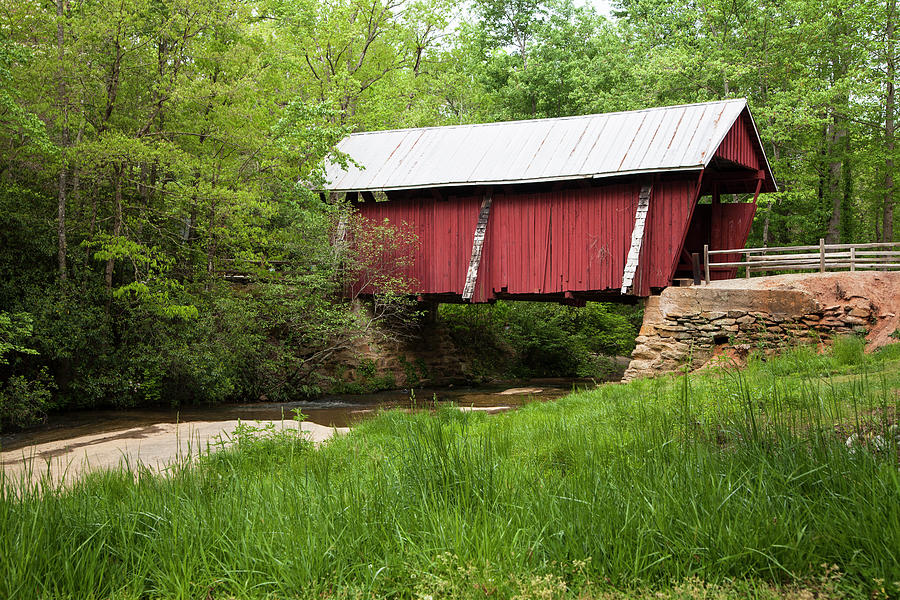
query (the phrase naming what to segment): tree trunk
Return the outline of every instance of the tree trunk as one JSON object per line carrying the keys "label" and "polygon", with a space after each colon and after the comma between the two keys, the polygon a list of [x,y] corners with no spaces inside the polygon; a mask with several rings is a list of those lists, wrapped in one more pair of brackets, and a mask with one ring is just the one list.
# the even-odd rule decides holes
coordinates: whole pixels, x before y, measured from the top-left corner
{"label": "tree trunk", "polygon": [[[58,240],[58,250],[57,257],[59,278],[64,281],[67,277],[66,258],[67,249],[66,234],[66,195],[67,175],[66,158],[64,154],[58,178],[57,236]],[[66,90],[63,65],[64,53],[64,0],[56,0],[57,31],[58,85],[58,102],[63,115],[62,146],[67,147],[69,142],[68,121],[68,104],[66,98]]]}
{"label": "tree trunk", "polygon": [[886,62],[887,74],[885,104],[885,147],[886,151],[885,170],[885,190],[882,220],[882,241],[889,242],[893,241],[894,201],[894,178],[893,174],[894,164],[893,155],[895,147],[894,131],[895,127],[894,118],[895,89],[894,84],[895,72],[894,49],[894,20],[896,9],[896,0],[888,0],[886,31],[887,45],[887,58]]}
{"label": "tree trunk", "polygon": [[[762,243],[763,247],[768,247],[769,243],[770,221],[774,208],[778,202],[778,196],[776,195],[774,202],[770,203],[765,215],[762,236]],[[777,162],[780,158],[780,149],[777,145],[773,145],[773,162]]]}
{"label": "tree trunk", "polygon": [[[113,232],[113,237],[118,237],[122,234],[123,220],[122,198],[121,167],[114,168],[115,206],[115,214]],[[105,276],[106,287],[107,291],[111,290],[115,261],[114,257],[107,260]]]}
{"label": "tree trunk", "polygon": [[137,219],[135,238],[139,241],[142,239],[144,220],[149,209],[152,183],[150,184],[151,170],[146,160],[140,163],[138,190],[141,201],[140,218]]}
{"label": "tree trunk", "polygon": [[[216,209],[216,200],[211,200],[209,210],[209,228],[206,251],[207,251],[207,274],[211,277],[214,271],[216,250],[217,250],[216,223],[217,216]],[[213,186],[217,183],[214,177]],[[209,281],[207,281],[207,288],[209,288]]]}
{"label": "tree trunk", "polygon": [[847,133],[845,125],[836,114],[827,129],[828,161],[827,188],[826,192],[831,204],[831,216],[829,220],[825,238],[828,244],[840,243],[842,224],[842,205],[844,200],[843,171],[843,162],[842,157],[844,144]]}
{"label": "tree trunk", "polygon": [[66,192],[67,178],[66,167],[61,167],[58,178],[58,192],[57,225],[58,249],[57,255],[58,273],[60,280],[64,280],[67,278],[66,255],[67,251],[66,232]]}

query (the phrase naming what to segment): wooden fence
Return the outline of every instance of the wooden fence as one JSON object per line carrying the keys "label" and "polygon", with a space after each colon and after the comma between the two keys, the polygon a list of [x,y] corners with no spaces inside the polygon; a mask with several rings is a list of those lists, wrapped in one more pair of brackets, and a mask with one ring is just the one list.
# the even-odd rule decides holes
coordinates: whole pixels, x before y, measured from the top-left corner
{"label": "wooden fence", "polygon": [[[719,250],[709,250],[708,244],[704,246],[703,262],[706,282],[710,283],[710,270],[745,268],[745,277],[749,278],[752,273],[787,271],[811,271],[823,272],[837,270],[885,270],[900,269],[900,242],[884,243],[838,244],[825,244],[824,239],[819,239],[819,245]],[[728,260],[721,262],[713,262],[717,256],[725,256]],[[737,255],[741,258],[737,261],[727,255]]]}

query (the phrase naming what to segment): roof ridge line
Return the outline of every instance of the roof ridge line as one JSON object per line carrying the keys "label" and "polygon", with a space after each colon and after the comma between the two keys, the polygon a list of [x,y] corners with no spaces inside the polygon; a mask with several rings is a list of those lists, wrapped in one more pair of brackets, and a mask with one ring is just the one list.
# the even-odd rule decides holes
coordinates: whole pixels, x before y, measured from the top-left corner
{"label": "roof ridge line", "polygon": [[704,106],[716,104],[725,104],[735,102],[742,102],[746,105],[750,105],[745,97],[734,98],[695,103],[686,103],[674,105],[643,108],[639,109],[577,115],[572,115],[561,117],[549,117],[477,123],[401,128],[364,131],[350,133],[348,137],[390,133],[400,133],[405,132],[445,129],[455,129],[496,126],[517,123],[532,123],[546,121],[559,121],[590,118],[590,117],[609,116],[625,114],[667,110],[680,108]]}

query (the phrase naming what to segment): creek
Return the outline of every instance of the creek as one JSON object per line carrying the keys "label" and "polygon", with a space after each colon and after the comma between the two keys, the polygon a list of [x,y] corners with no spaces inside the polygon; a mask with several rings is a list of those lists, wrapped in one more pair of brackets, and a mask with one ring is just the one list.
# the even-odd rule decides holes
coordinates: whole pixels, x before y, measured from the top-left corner
{"label": "creek", "polygon": [[[0,435],[0,464],[8,475],[34,480],[44,472],[49,472],[55,480],[72,480],[88,470],[113,467],[124,462],[160,468],[182,457],[196,455],[211,444],[230,438],[239,423],[257,424],[281,427],[299,426],[308,432],[313,441],[320,442],[385,409],[427,410],[446,405],[455,405],[461,410],[484,411],[490,413],[512,410],[527,403],[557,399],[577,389],[594,386],[591,380],[561,379],[519,381],[513,389],[507,386],[426,388],[413,390],[394,390],[367,394],[330,396],[314,401],[217,405],[207,407],[122,409],[118,410],[80,410],[52,415],[45,424],[27,431]],[[293,419],[296,408],[307,418],[300,425]]]}

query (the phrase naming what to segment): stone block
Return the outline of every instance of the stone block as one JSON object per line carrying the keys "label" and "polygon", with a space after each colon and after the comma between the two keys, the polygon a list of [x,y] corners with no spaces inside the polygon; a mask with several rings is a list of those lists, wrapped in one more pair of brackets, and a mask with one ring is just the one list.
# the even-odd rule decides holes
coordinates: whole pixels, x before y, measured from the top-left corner
{"label": "stone block", "polygon": [[629,364],[628,371],[642,371],[650,368],[651,361],[647,360],[632,360]]}
{"label": "stone block", "polygon": [[634,360],[650,360],[656,358],[659,354],[658,352],[652,349],[645,346],[638,346],[632,351],[631,358]]}
{"label": "stone block", "polygon": [[712,321],[723,318],[725,317],[727,313],[722,311],[702,311],[700,314],[701,317],[707,320]]}
{"label": "stone block", "polygon": [[[682,306],[675,305],[673,306],[666,306],[665,308],[661,308],[663,315],[668,318],[688,318],[696,316],[700,314],[699,310],[687,308]],[[674,288],[667,288],[667,291]]]}
{"label": "stone block", "polygon": [[853,316],[849,315],[842,318],[843,323],[848,325],[855,326],[861,326],[867,324],[867,320]]}
{"label": "stone block", "polygon": [[681,361],[687,357],[686,353],[674,350],[668,350],[661,353],[660,357],[667,360],[676,361]]}
{"label": "stone block", "polygon": [[734,311],[743,313],[756,312],[772,315],[801,315],[818,309],[815,299],[811,294],[802,290],[743,288],[724,288],[713,286],[692,286],[683,288],[677,287],[669,287],[660,294],[659,307],[663,315],[676,316],[692,316],[702,313],[712,313]]}

